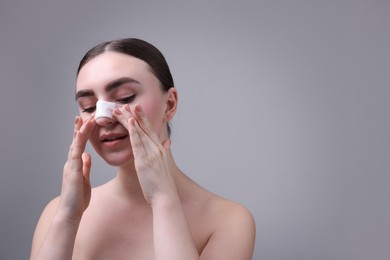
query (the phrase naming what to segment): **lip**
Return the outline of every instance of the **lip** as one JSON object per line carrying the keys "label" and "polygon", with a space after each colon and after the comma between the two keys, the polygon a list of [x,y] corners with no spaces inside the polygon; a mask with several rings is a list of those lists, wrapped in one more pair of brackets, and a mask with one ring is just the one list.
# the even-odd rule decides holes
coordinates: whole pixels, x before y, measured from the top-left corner
{"label": "lip", "polygon": [[101,143],[105,146],[109,147],[113,147],[117,145],[122,142],[122,141],[127,139],[128,135],[127,133],[111,133],[107,134],[104,134],[100,135],[99,139]]}

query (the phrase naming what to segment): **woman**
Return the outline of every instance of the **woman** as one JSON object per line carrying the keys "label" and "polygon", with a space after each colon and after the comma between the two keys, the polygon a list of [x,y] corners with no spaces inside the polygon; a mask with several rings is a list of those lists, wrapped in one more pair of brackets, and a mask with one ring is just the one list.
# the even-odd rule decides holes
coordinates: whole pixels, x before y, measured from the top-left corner
{"label": "woman", "polygon": [[[162,54],[153,45],[138,39],[122,39],[97,45],[88,52],[81,61],[78,69],[76,87],[76,99],[81,115],[76,117],[74,135],[67,161],[64,167],[61,195],[50,202],[43,212],[37,225],[32,244],[31,259],[178,259],[182,260],[199,259],[243,260],[252,258],[255,236],[254,221],[249,211],[239,204],[229,201],[209,192],[188,178],[175,164],[170,148],[170,134],[169,121],[174,117],[178,102],[178,97],[169,68]],[[91,156],[83,151],[88,140],[99,155],[109,164],[118,168],[117,176],[107,183],[91,190],[90,181]],[[97,100],[116,102],[116,107],[112,112],[112,118],[94,118]]]}

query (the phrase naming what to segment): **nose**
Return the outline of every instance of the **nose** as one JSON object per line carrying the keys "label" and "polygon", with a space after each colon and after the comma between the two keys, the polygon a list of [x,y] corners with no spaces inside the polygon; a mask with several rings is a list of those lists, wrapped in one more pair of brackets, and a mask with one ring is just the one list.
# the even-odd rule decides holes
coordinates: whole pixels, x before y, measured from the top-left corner
{"label": "nose", "polygon": [[116,106],[117,105],[113,102],[110,102],[102,100],[98,100],[96,104],[95,119],[97,124],[102,126],[107,125],[113,124],[115,121],[114,117],[113,119],[112,111]]}
{"label": "nose", "polygon": [[107,117],[98,117],[100,118],[95,118],[96,123],[101,126],[105,126],[113,124],[115,121],[115,119]]}

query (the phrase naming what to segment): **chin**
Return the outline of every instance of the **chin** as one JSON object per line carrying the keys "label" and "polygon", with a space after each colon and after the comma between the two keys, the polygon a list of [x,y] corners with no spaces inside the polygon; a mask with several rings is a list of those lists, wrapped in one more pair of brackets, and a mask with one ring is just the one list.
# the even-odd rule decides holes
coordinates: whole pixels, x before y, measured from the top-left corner
{"label": "chin", "polygon": [[128,161],[121,161],[115,160],[117,161],[111,161],[105,160],[107,164],[109,164],[111,166],[116,167],[120,167],[131,163],[133,161],[126,160]]}
{"label": "chin", "polygon": [[125,153],[122,151],[123,152],[104,154],[106,153],[99,153],[100,157],[108,164],[111,166],[117,167],[134,162],[134,157],[133,157],[132,153],[129,152]]}

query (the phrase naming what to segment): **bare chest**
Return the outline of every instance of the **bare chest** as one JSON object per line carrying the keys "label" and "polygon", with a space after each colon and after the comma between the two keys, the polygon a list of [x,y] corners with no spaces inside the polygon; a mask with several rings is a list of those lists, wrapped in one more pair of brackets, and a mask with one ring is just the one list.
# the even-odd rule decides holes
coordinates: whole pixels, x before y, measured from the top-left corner
{"label": "bare chest", "polygon": [[[83,259],[84,260],[97,260],[114,259],[119,260],[123,259],[130,260],[130,259],[145,260],[154,259],[153,236],[153,218],[152,211],[143,209],[130,211],[117,210],[113,208],[108,208],[105,210],[89,210],[84,216],[79,228],[75,243],[73,260]],[[207,225],[208,221],[202,217],[202,214],[195,214],[191,212],[190,216],[186,216],[189,228],[192,234],[195,245],[200,254],[210,238],[211,228]]]}
{"label": "bare chest", "polygon": [[154,259],[153,248],[153,240],[152,217],[151,212],[140,210],[132,212],[122,211],[117,211],[111,208],[111,211],[101,211],[97,212],[91,211],[86,214],[81,222],[75,243],[73,259],[81,259],[86,260],[91,259],[95,260],[104,259]]}

